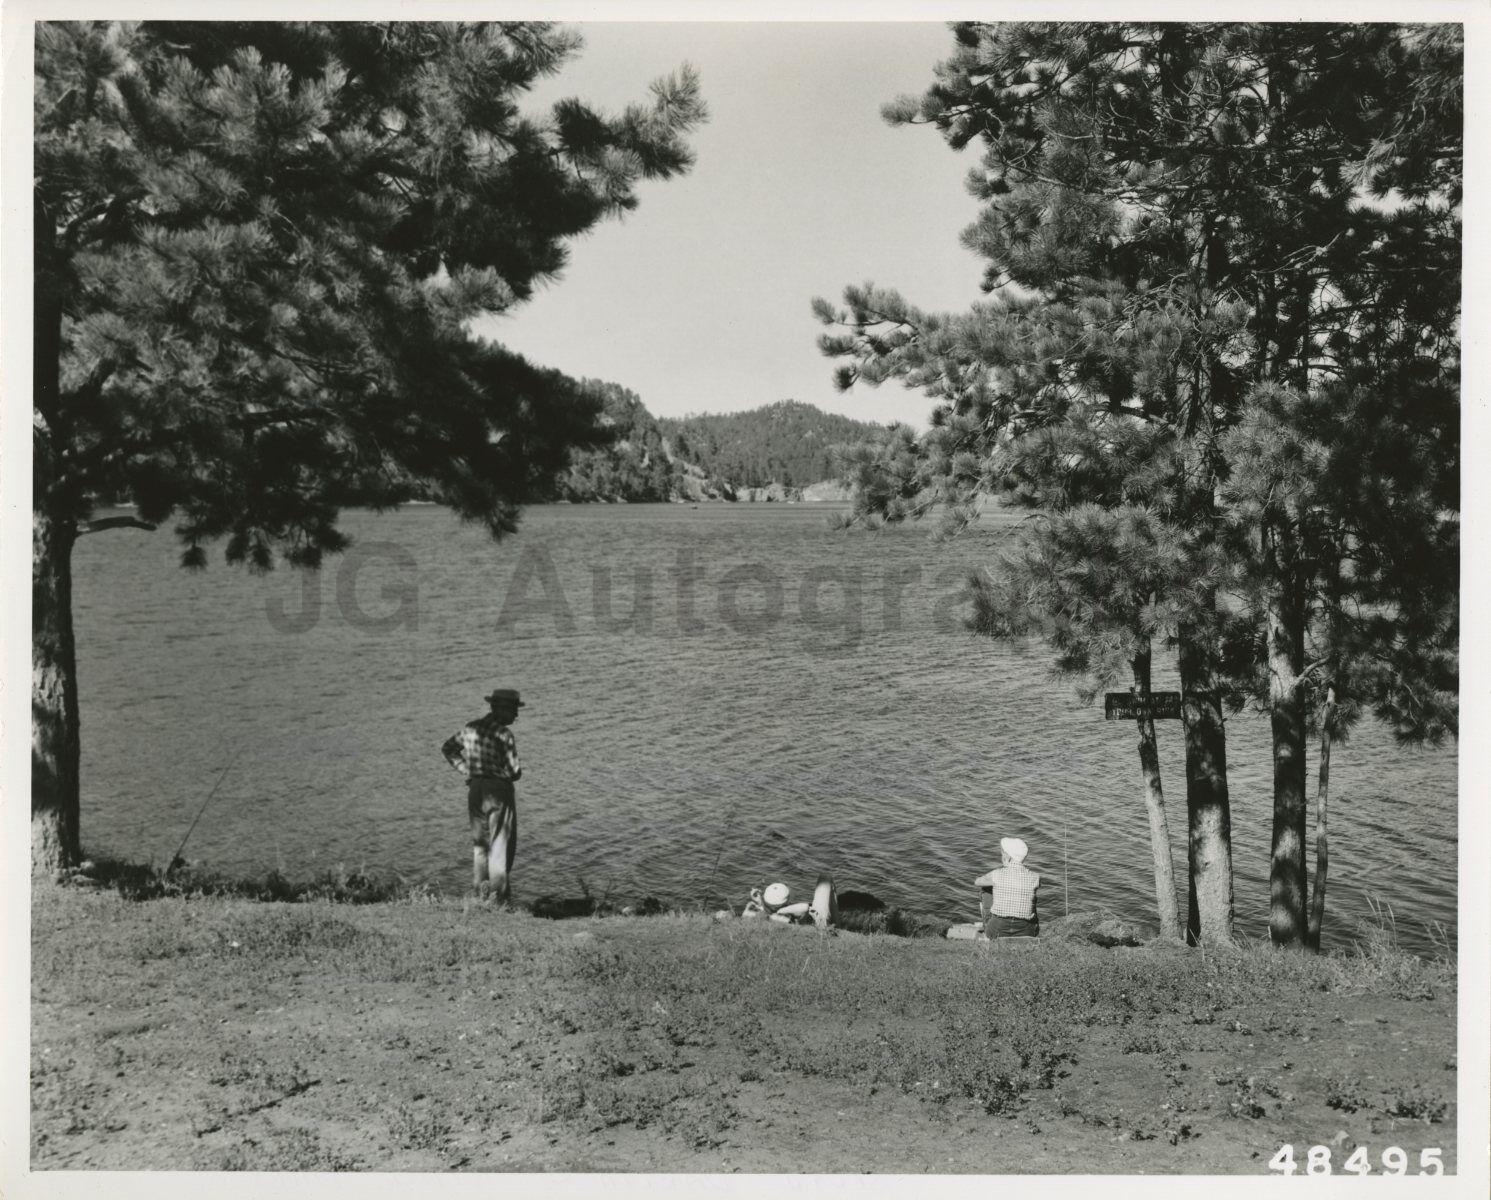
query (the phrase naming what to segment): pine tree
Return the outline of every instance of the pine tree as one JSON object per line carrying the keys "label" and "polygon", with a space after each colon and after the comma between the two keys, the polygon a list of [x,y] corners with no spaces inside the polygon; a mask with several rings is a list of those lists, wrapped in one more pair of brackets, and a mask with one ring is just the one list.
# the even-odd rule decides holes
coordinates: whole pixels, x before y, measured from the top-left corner
{"label": "pine tree", "polygon": [[[957,48],[926,95],[889,106],[891,120],[933,123],[956,149],[980,141],[985,153],[969,184],[986,206],[963,240],[987,260],[986,289],[1001,294],[963,315],[924,314],[882,288],[848,288],[842,309],[819,302],[819,317],[848,331],[823,338],[825,352],[851,360],[838,372],[841,385],[898,378],[937,400],[927,438],[852,460],[864,506],[896,517],[938,501],[952,530],[968,518],[977,493],[1003,489],[1014,502],[1060,511],[1087,500],[1112,508],[1141,497],[1189,540],[1191,607],[1178,614],[1176,637],[1184,697],[1192,896],[1187,932],[1211,943],[1231,938],[1230,818],[1222,697],[1260,669],[1240,648],[1265,654],[1275,746],[1274,938],[1287,942],[1303,934],[1304,703],[1301,637],[1308,559],[1287,521],[1272,521],[1248,544],[1232,535],[1217,493],[1229,474],[1225,436],[1271,388],[1321,389],[1331,380],[1393,388],[1394,362],[1440,349],[1453,322],[1458,237],[1455,102],[1440,85],[1459,77],[1455,31],[1363,25],[957,25]],[[1259,589],[1264,638],[1243,637],[1217,595],[1243,552]],[[1399,205],[1367,202],[1392,187]]]}
{"label": "pine tree", "polygon": [[[1403,28],[1361,50],[1354,99],[1370,115],[1341,120],[1339,96],[1327,99],[1323,118],[1301,104],[1289,116],[1298,125],[1317,118],[1329,152],[1294,223],[1253,236],[1275,250],[1261,276],[1265,291],[1302,297],[1258,324],[1276,341],[1260,343],[1257,358],[1265,363],[1238,428],[1226,436],[1228,517],[1246,529],[1257,578],[1249,599],[1260,620],[1260,650],[1267,667],[1266,705],[1273,728],[1275,795],[1270,934],[1276,945],[1318,944],[1327,852],[1324,831],[1329,749],[1366,705],[1407,741],[1436,741],[1455,726],[1458,571],[1458,361],[1462,57],[1458,27]],[[1322,740],[1315,890],[1306,913],[1306,755],[1309,725],[1320,724]]]}
{"label": "pine tree", "polygon": [[498,536],[514,528],[522,502],[548,491],[572,448],[599,441],[598,405],[564,376],[468,333],[471,317],[510,310],[564,266],[566,240],[635,205],[639,180],[675,176],[692,163],[685,137],[705,116],[691,69],[654,85],[652,101],[610,117],[567,99],[540,120],[520,113],[522,94],[579,50],[577,35],[546,23],[88,23],[36,25],[33,595],[33,868],[49,869],[78,859],[78,710],[71,608],[71,550],[78,534],[120,522],[91,520],[96,497],[129,497],[145,526],[176,516],[185,566],[204,566],[207,543],[224,538],[227,561],[267,570],[277,557],[308,568],[346,545],[336,518],[347,498],[387,506],[421,489]]}
{"label": "pine tree", "polygon": [[[1239,591],[1250,612],[1265,614],[1253,658],[1272,667],[1255,675],[1253,693],[1268,706],[1276,725],[1276,764],[1279,746],[1298,747],[1300,776],[1308,726],[1319,733],[1315,876],[1305,917],[1306,880],[1293,855],[1273,875],[1275,942],[1320,947],[1328,857],[1326,808],[1331,750],[1366,711],[1372,711],[1403,742],[1437,744],[1457,730],[1458,564],[1458,412],[1455,356],[1450,347],[1429,369],[1430,378],[1377,389],[1324,387],[1304,396],[1281,390],[1256,395],[1254,408],[1226,438],[1231,474],[1221,493],[1228,519],[1252,545],[1284,544],[1296,547],[1293,581],[1298,642],[1288,663],[1299,698],[1288,714],[1298,724],[1279,737],[1278,669],[1267,652],[1281,593],[1269,573],[1243,579]],[[1304,809],[1305,780],[1299,778],[1291,791]],[[1304,841],[1304,812],[1299,812],[1294,838]]]}

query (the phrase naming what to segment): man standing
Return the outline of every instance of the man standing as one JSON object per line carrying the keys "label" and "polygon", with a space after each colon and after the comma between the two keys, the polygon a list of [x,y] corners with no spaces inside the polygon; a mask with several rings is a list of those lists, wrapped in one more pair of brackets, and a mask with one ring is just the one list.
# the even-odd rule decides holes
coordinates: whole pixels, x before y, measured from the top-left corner
{"label": "man standing", "polygon": [[1023,865],[1028,852],[1027,844],[1019,838],[1005,838],[1000,841],[1002,866],[976,880],[975,884],[982,889],[981,913],[985,918],[985,934],[990,939],[1014,937],[1038,937],[1039,933],[1035,896],[1040,880],[1040,876]]}
{"label": "man standing", "polygon": [[473,885],[478,893],[506,900],[510,893],[510,877],[516,849],[516,810],[514,785],[522,773],[511,725],[524,705],[516,690],[498,688],[485,697],[492,711],[470,722],[443,744],[442,752],[447,761],[468,779],[468,813],[473,843]]}

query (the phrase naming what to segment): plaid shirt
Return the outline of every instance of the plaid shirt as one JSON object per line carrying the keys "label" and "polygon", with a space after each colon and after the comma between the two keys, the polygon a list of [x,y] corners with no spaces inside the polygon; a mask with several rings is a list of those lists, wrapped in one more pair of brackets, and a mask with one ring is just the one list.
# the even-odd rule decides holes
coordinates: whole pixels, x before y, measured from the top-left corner
{"label": "plaid shirt", "polygon": [[442,745],[442,753],[452,766],[466,776],[504,779],[514,781],[520,780],[522,772],[517,753],[514,735],[508,726],[499,722],[493,713],[470,722]]}
{"label": "plaid shirt", "polygon": [[992,889],[991,913],[997,916],[1027,920],[1035,917],[1035,894],[1040,882],[1040,875],[1029,870],[1022,864],[1011,863],[981,877],[974,882],[979,887]]}

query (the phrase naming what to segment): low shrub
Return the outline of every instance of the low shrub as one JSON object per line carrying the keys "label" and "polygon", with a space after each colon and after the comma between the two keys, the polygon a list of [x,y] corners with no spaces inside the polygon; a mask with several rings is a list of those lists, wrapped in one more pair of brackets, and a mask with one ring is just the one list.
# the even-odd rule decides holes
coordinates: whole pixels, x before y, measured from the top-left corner
{"label": "low shrub", "polygon": [[1326,1103],[1331,1108],[1350,1113],[1355,1112],[1368,1106],[1369,1100],[1359,1081],[1352,1077],[1331,1077],[1326,1080]]}
{"label": "low shrub", "polygon": [[1388,1116],[1419,1120],[1436,1124],[1442,1120],[1449,1106],[1438,1094],[1429,1091],[1418,1085],[1395,1093],[1389,1097],[1384,1110]]}

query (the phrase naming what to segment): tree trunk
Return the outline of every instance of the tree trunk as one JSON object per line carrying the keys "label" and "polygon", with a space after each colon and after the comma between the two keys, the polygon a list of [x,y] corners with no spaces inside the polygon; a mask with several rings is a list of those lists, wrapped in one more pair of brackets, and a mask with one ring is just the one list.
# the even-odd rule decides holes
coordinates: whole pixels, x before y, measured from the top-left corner
{"label": "tree trunk", "polygon": [[33,582],[32,603],[33,659],[31,792],[32,798],[32,874],[49,873],[80,861],[79,822],[79,775],[80,747],[75,645],[73,632],[71,555],[76,536],[74,519],[40,510],[33,511]]}
{"label": "tree trunk", "polygon": [[1133,690],[1139,702],[1137,720],[1139,736],[1138,752],[1145,786],[1145,803],[1149,818],[1157,908],[1161,937],[1179,941],[1180,933],[1169,831],[1160,773],[1154,719],[1150,708],[1151,652],[1149,641],[1145,638],[1142,651],[1133,658]]}
{"label": "tree trunk", "polygon": [[1328,685],[1321,723],[1316,825],[1316,848],[1317,860],[1313,884],[1307,934],[1308,946],[1318,953],[1320,949],[1328,863],[1327,828],[1327,809],[1332,738],[1332,725],[1335,709],[1335,689]]}
{"label": "tree trunk", "polygon": [[1187,941],[1191,944],[1219,945],[1233,942],[1233,896],[1230,815],[1227,780],[1225,725],[1214,678],[1213,651],[1205,636],[1188,623],[1180,629],[1179,652],[1186,750],[1189,862]]}
{"label": "tree trunk", "polygon": [[1304,608],[1295,586],[1293,556],[1278,530],[1264,530],[1264,561],[1275,583],[1267,604],[1266,629],[1270,695],[1274,797],[1270,890],[1269,940],[1276,946],[1304,945],[1307,936],[1306,795],[1306,714],[1301,675],[1304,668]]}
{"label": "tree trunk", "polygon": [[32,606],[33,660],[31,789],[32,797],[32,873],[48,873],[79,862],[79,771],[80,751],[75,648],[72,620],[71,552],[77,535],[76,506],[68,504],[69,490],[57,447],[66,441],[60,405],[60,363],[63,313],[52,239],[55,226],[44,205],[36,197],[33,332],[33,576]]}

